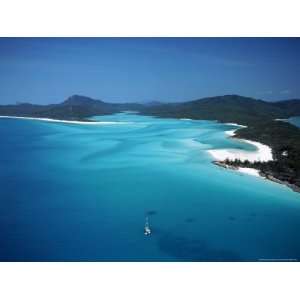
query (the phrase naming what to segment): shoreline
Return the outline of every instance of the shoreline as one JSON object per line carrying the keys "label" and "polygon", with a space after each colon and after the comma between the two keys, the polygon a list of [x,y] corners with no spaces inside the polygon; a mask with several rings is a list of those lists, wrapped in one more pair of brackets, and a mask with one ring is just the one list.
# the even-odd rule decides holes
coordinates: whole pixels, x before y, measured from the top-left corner
{"label": "shoreline", "polygon": [[[222,123],[226,125],[237,126],[241,128],[246,128],[247,126],[235,123]],[[237,130],[236,128],[235,130]]]}
{"label": "shoreline", "polygon": [[84,121],[68,120],[64,120],[48,118],[30,117],[12,116],[0,116],[0,119],[20,119],[33,120],[49,122],[58,123],[72,124],[87,125],[104,125],[119,124],[123,124],[124,122],[120,123],[122,122],[104,121]]}
{"label": "shoreline", "polygon": [[[260,170],[254,168],[234,166],[223,162],[227,159],[230,160],[239,159],[242,161],[248,160],[249,162],[253,162],[257,161],[264,162],[273,160],[272,149],[268,146],[261,143],[248,140],[244,139],[236,139],[253,145],[258,149],[255,151],[250,151],[234,149],[224,149],[206,150],[210,155],[216,159],[211,162],[216,165],[223,168],[232,170],[249,175],[259,177],[263,179],[271,181],[279,184],[284,185],[289,188],[296,192],[300,193],[300,188],[296,185],[289,183],[290,182],[280,180],[271,175],[265,173]],[[230,138],[234,138],[235,132],[237,129],[225,131],[225,134],[229,136]],[[236,125],[231,123],[226,125]],[[245,125],[241,127],[246,127]]]}
{"label": "shoreline", "polygon": [[220,161],[213,161],[213,164],[217,165],[217,166],[222,168],[231,170],[262,178],[262,179],[271,181],[278,184],[284,185],[289,188],[296,192],[300,193],[300,188],[296,185],[289,183],[290,182],[280,180],[271,175],[269,175],[257,169],[252,168],[240,167],[233,166]]}
{"label": "shoreline", "polygon": [[[241,150],[232,148],[218,149],[211,149],[206,151],[215,159],[213,162],[217,166],[233,170],[245,174],[258,177],[267,178],[262,175],[260,171],[254,168],[244,167],[237,167],[224,163],[225,159],[232,160],[238,159],[243,162],[247,160],[250,162],[258,161],[263,162],[273,160],[272,149],[268,146],[261,143],[248,140],[244,139],[239,139],[235,139],[244,142],[250,144],[256,147],[256,151]],[[236,132],[239,128],[234,129],[225,131],[226,135],[231,138],[234,138]],[[248,126],[241,125],[234,123],[225,123],[226,125],[230,125],[237,126],[241,128],[244,128]]]}
{"label": "shoreline", "polygon": [[[227,159],[232,160],[239,159],[240,161],[244,161],[248,160],[249,162],[253,162],[257,161],[264,162],[273,160],[272,149],[268,146],[264,144],[257,142],[249,140],[243,139],[235,139],[242,142],[250,144],[256,147],[256,151],[241,150],[232,148],[218,149],[212,149],[207,152],[217,161],[223,161]],[[225,131],[225,134],[232,138],[234,138],[235,133],[236,129]]]}
{"label": "shoreline", "polygon": [[220,167],[227,169],[233,170],[241,173],[264,178],[264,176],[260,175],[260,171],[256,169],[252,168],[241,167],[237,167],[235,166],[229,165],[221,161],[213,161],[214,164]]}

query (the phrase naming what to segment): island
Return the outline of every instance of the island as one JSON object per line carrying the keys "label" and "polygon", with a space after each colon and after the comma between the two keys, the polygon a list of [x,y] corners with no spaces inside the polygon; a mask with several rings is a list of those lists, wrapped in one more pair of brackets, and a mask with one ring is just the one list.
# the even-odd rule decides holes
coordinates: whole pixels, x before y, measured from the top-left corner
{"label": "island", "polygon": [[186,120],[214,120],[222,123],[237,124],[237,129],[229,133],[230,137],[243,140],[254,145],[258,150],[259,156],[253,152],[251,158],[243,159],[229,154],[225,148],[222,153],[211,150],[210,153],[214,158],[213,162],[219,166],[242,171],[254,175],[259,175],[276,182],[285,184],[299,193],[300,187],[300,129],[284,120],[296,116],[300,116],[300,100],[296,99],[274,102],[269,102],[257,99],[235,95],[228,95],[212,97],[177,103],[165,103],[154,101],[147,103],[109,103],[78,95],[74,95],[59,104],[39,105],[27,103],[19,103],[15,105],[0,105],[0,116],[7,117],[32,118],[57,122],[92,123],[89,117],[117,113],[124,111],[134,111],[140,114],[163,118],[176,118]]}
{"label": "island", "polygon": [[300,188],[300,129],[284,120],[294,116],[300,116],[300,100],[296,99],[274,102],[270,102],[237,95],[220,96],[200,99],[186,102],[165,104],[143,109],[144,114],[160,117],[202,120],[215,120],[223,123],[236,124],[241,125],[230,137],[258,143],[254,146],[264,145],[270,148],[272,157],[268,159],[249,159],[243,160],[236,158],[225,157],[221,158],[215,157],[213,162],[220,166],[237,170],[238,168],[249,173],[261,175],[270,180],[285,184],[295,191],[299,192]]}

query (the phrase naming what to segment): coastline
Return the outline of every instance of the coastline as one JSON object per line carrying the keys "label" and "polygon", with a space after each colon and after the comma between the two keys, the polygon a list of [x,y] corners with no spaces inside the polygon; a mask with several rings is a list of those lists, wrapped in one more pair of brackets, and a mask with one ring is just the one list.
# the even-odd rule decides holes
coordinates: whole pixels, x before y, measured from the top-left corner
{"label": "coastline", "polygon": [[[223,123],[226,125],[237,126],[241,128],[246,128],[247,126],[235,123]],[[235,130],[237,130],[236,128]]]}
{"label": "coastline", "polygon": [[300,193],[300,188],[296,185],[289,183],[289,182],[278,179],[271,175],[269,175],[257,169],[252,168],[240,167],[233,166],[221,161],[213,161],[214,164],[222,168],[232,170],[254,176],[259,177],[263,179],[271,181],[279,184],[284,185],[296,192]]}
{"label": "coastline", "polygon": [[249,175],[255,176],[257,177],[261,177],[265,178],[265,177],[261,175],[259,170],[252,168],[240,167],[232,166],[221,161],[213,161],[214,164],[218,166],[223,168],[232,170]]}
{"label": "coastline", "polygon": [[[257,150],[255,151],[240,150],[231,148],[225,149],[213,149],[208,151],[213,157],[216,161],[223,161],[227,159],[232,160],[239,159],[240,161],[244,161],[248,160],[249,162],[253,162],[257,161],[264,162],[268,161],[273,160],[272,149],[268,146],[264,144],[244,139],[236,139],[238,140],[255,146]],[[225,134],[234,139],[235,131],[239,129],[235,129],[226,131],[225,130]],[[229,124],[232,125],[234,124]]]}
{"label": "coastline", "polygon": [[[243,162],[247,160],[250,162],[258,161],[263,162],[273,160],[272,149],[268,146],[261,143],[248,140],[244,139],[236,139],[241,141],[252,145],[256,147],[255,151],[240,150],[231,148],[223,149],[212,149],[207,151],[214,159],[213,163],[217,165],[226,169],[231,169],[239,172],[245,174],[258,177],[267,178],[261,174],[260,171],[254,168],[238,167],[233,166],[229,165],[224,162],[226,159],[231,160],[238,159]],[[240,128],[225,131],[226,135],[231,138],[234,138],[235,134],[235,131],[239,129]],[[237,126],[241,128],[245,128],[246,126],[233,123],[226,123],[226,125],[230,125]]]}
{"label": "coastline", "polygon": [[[263,178],[263,179],[272,181],[273,182],[284,185],[296,192],[300,193],[300,188],[296,185],[290,183],[286,181],[283,181],[263,172],[260,170],[254,168],[234,166],[226,163],[225,160],[233,161],[238,158],[241,162],[245,162],[247,159],[250,163],[257,162],[265,162],[273,160],[272,149],[268,146],[264,144],[244,139],[236,139],[255,146],[257,150],[255,151],[251,151],[232,149],[218,149],[206,150],[215,160],[212,162],[216,165],[223,168],[232,170],[249,175]],[[239,129],[235,129],[226,131],[225,130],[225,134],[234,139],[235,131]],[[228,125],[235,125],[239,126],[241,125],[230,123],[225,123]],[[240,127],[246,127],[245,125]]]}
{"label": "coastline", "polygon": [[119,124],[122,122],[103,121],[82,121],[68,120],[64,120],[47,118],[29,117],[11,116],[0,116],[0,118],[7,119],[22,119],[33,120],[49,122],[60,123],[70,124],[89,125],[104,125]]}

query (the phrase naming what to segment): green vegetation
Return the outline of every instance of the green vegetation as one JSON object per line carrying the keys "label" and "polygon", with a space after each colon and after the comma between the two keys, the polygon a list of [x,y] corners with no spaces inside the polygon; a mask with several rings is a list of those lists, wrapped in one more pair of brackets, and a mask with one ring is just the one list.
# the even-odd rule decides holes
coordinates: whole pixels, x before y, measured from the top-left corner
{"label": "green vegetation", "polygon": [[244,125],[249,125],[258,121],[269,120],[273,120],[277,118],[287,118],[291,116],[300,116],[300,100],[291,100],[276,102],[267,102],[237,95],[227,95],[225,96],[213,97],[175,104],[174,103],[145,107],[142,108],[142,113],[161,117],[182,118],[202,119],[209,120],[217,120],[221,122],[233,122]]}
{"label": "green vegetation", "polygon": [[6,105],[0,106],[0,115],[17,116],[35,117],[48,118],[68,120],[85,120],[91,116],[100,115],[105,115],[119,112],[125,110],[135,110],[139,109],[141,105],[132,103],[124,104],[117,104],[107,103],[100,100],[96,100],[83,96],[75,95],[70,97],[63,102],[59,104],[43,105],[36,105],[25,103],[14,105]]}
{"label": "green vegetation", "polygon": [[276,178],[281,181],[289,183],[300,187],[300,130],[296,127],[286,122],[278,121],[266,121],[264,122],[259,122],[246,128],[239,129],[236,133],[236,137],[241,138],[258,141],[265,144],[269,145],[272,149],[274,161],[266,162],[257,162],[251,163],[246,161],[244,162],[240,162],[228,163],[237,166],[252,167],[258,169],[266,176],[270,176]]}
{"label": "green vegetation", "polygon": [[255,163],[236,161],[227,161],[227,165],[251,167],[258,169],[265,175],[288,183],[300,187],[300,129],[286,122],[278,121],[274,119],[281,119],[296,116],[300,116],[300,100],[295,99],[277,102],[267,102],[237,95],[230,95],[207,98],[187,102],[163,104],[156,102],[145,104],[128,103],[120,104],[112,104],[82,96],[75,95],[60,104],[50,105],[34,105],[25,103],[16,105],[10,105],[0,106],[0,115],[40,117],[69,120],[87,120],[90,116],[111,114],[127,110],[133,110],[138,111],[142,114],[160,117],[200,119],[236,123],[247,126],[236,131],[236,137],[260,142],[269,145],[273,150],[274,161],[266,162],[255,162]]}
{"label": "green vegetation", "polygon": [[236,123],[247,126],[236,131],[235,137],[245,139],[261,142],[271,147],[275,161],[265,162],[242,162],[238,160],[234,161],[224,161],[225,164],[237,167],[249,167],[258,169],[267,177],[276,179],[300,187],[300,129],[286,122],[276,121],[273,119],[286,118],[293,116],[300,116],[300,100],[290,100],[270,103],[260,100],[233,95],[208,98],[182,103],[161,105],[149,108],[143,110],[143,113],[160,117],[185,118],[197,119],[216,120],[223,122],[227,122]]}

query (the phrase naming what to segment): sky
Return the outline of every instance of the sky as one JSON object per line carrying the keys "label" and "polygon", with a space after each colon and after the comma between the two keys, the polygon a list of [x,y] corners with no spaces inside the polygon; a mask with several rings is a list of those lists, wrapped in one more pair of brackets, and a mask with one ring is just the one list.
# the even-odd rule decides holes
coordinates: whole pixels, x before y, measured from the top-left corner
{"label": "sky", "polygon": [[300,38],[0,38],[0,104],[7,104],[19,102],[28,102],[41,104],[58,103],[75,94],[83,95],[109,102],[138,102],[155,101],[172,102],[193,100],[206,97],[229,94],[236,94],[271,101],[296,98],[300,98]]}

